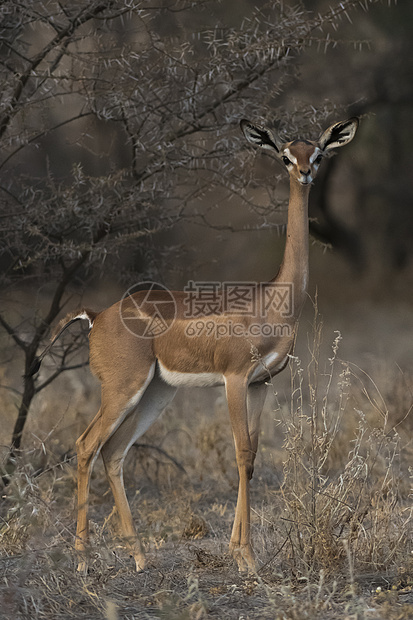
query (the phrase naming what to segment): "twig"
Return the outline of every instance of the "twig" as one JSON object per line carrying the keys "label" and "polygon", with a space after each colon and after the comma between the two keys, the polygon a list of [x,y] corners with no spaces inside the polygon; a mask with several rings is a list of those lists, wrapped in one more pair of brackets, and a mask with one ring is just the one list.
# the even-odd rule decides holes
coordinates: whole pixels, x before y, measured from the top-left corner
{"label": "twig", "polygon": [[134,447],[138,449],[140,448],[144,448],[148,449],[153,450],[161,454],[171,461],[176,467],[186,475],[187,475],[187,473],[185,469],[175,458],[170,455],[164,450],[163,449],[153,445],[140,443],[134,443],[133,446]]}

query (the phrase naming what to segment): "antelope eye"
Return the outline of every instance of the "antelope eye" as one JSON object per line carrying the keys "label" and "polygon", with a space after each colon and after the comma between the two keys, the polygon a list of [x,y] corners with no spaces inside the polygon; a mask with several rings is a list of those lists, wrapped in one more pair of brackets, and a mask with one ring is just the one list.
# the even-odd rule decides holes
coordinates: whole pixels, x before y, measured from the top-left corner
{"label": "antelope eye", "polygon": [[323,155],[320,154],[315,160],[315,162],[318,166],[320,164],[323,158]]}
{"label": "antelope eye", "polygon": [[282,159],[283,163],[287,166],[292,165],[292,162],[285,156],[283,156]]}

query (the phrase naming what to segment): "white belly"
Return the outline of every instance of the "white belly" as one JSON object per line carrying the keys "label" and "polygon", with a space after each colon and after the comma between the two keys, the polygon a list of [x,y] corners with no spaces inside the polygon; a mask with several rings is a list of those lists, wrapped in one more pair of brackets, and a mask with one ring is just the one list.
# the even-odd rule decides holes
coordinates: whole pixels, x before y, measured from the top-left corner
{"label": "white belly", "polygon": [[159,361],[159,366],[160,374],[163,380],[170,385],[177,387],[207,387],[224,385],[224,379],[221,373],[206,372],[204,373],[185,373],[167,370]]}

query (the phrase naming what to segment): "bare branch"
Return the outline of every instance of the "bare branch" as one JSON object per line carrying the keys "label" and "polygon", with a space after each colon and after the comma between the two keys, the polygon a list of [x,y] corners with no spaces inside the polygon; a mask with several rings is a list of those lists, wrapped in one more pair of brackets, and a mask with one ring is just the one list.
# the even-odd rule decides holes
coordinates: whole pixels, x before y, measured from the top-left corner
{"label": "bare branch", "polygon": [[57,370],[52,374],[42,383],[37,385],[35,391],[35,395],[41,391],[49,385],[59,376],[64,372],[86,367],[90,362],[86,361],[81,363],[64,366],[64,365],[59,366]]}
{"label": "bare branch", "polygon": [[16,112],[18,104],[23,93],[24,89],[32,74],[49,53],[68,37],[72,35],[76,29],[88,21],[113,5],[113,0],[103,2],[93,2],[91,6],[87,8],[82,7],[74,18],[69,22],[66,28],[62,29],[35,57],[31,59],[29,67],[22,73],[15,88],[7,111],[0,120],[0,139],[2,138],[11,120]]}
{"label": "bare branch", "polygon": [[18,347],[25,351],[27,350],[27,344],[18,336],[16,332],[11,326],[3,317],[0,313],[0,323],[5,330],[12,338]]}

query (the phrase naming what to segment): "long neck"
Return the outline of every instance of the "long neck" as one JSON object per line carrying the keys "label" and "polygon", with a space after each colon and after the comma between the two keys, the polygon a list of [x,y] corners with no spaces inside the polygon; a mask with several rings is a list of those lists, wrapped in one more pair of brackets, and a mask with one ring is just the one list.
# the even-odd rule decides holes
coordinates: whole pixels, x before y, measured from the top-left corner
{"label": "long neck", "polygon": [[290,196],[288,210],[288,221],[286,235],[286,241],[283,260],[279,272],[273,281],[283,283],[292,283],[293,287],[293,316],[298,317],[305,299],[308,281],[309,266],[308,247],[309,247],[308,204],[310,185],[304,186],[290,178]]}

